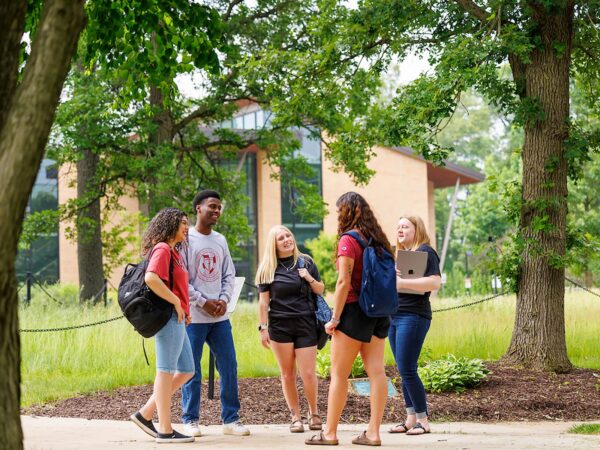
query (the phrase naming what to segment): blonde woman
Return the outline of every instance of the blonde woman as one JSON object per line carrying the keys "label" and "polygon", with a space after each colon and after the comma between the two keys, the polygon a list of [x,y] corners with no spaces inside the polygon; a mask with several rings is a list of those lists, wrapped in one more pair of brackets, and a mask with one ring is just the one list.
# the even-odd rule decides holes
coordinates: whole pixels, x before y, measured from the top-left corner
{"label": "blonde woman", "polygon": [[300,254],[293,235],[289,229],[283,226],[274,226],[269,232],[263,258],[259,265],[256,276],[256,283],[259,289],[259,329],[261,342],[264,347],[273,350],[281,372],[282,391],[291,414],[290,432],[295,433],[304,432],[304,427],[299,402],[299,397],[296,385],[296,365],[298,366],[309,408],[308,426],[312,430],[320,430],[322,426],[317,405],[318,382],[316,374],[317,332],[313,294],[322,294],[324,290],[316,264],[306,255]]}
{"label": "blonde woman", "polygon": [[397,313],[391,316],[391,324],[388,337],[402,380],[402,387],[407,415],[405,422],[392,428],[389,433],[405,433],[409,435],[420,435],[430,432],[425,390],[417,372],[419,356],[427,333],[431,324],[432,314],[429,298],[430,292],[439,288],[441,283],[438,255],[431,246],[429,237],[422,219],[417,216],[406,216],[400,218],[397,229],[397,249],[402,250],[427,252],[427,263],[424,277],[412,279],[403,279],[399,272],[397,278],[397,288],[418,291],[418,294],[398,293],[399,303]]}

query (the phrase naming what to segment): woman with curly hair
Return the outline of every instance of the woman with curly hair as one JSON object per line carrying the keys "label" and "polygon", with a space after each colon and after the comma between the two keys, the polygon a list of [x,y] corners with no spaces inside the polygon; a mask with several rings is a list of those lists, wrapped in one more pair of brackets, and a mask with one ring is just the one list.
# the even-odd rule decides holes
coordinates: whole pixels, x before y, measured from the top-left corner
{"label": "woman with curly hair", "polygon": [[[172,429],[170,410],[172,394],[193,376],[195,370],[190,343],[185,328],[190,321],[188,287],[188,274],[179,251],[180,244],[186,241],[189,227],[187,215],[181,210],[174,208],[167,208],[160,210],[151,221],[143,237],[143,254],[148,260],[145,278],[146,284],[154,293],[173,306],[172,317],[155,336],[156,362],[156,372],[153,394],[142,408],[131,416],[131,420],[145,432],[155,438],[157,443],[193,442],[195,438],[182,434]],[[158,416],[157,429],[152,420],[155,410]]]}
{"label": "woman with curly hair", "polygon": [[383,232],[366,200],[356,192],[346,192],[336,202],[338,218],[338,244],[335,256],[338,270],[338,278],[333,298],[334,312],[332,320],[325,325],[326,332],[332,335],[331,346],[331,380],[328,398],[327,420],[323,431],[304,442],[309,445],[338,445],[337,430],[341,415],[347,399],[348,379],[354,361],[360,352],[370,383],[370,420],[366,430],[353,440],[353,444],[376,446],[381,446],[380,427],[387,398],[387,385],[384,368],[384,347],[390,323],[388,318],[370,318],[365,315],[358,304],[362,279],[363,259],[363,248],[357,240],[346,233],[352,231],[358,233],[364,241],[372,240],[372,246],[383,248],[392,254],[391,245]]}

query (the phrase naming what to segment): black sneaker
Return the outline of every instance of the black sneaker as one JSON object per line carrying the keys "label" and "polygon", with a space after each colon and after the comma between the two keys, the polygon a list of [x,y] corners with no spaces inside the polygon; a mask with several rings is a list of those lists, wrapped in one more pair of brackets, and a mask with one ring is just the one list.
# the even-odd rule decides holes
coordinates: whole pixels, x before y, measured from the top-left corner
{"label": "black sneaker", "polygon": [[195,441],[195,437],[191,436],[187,436],[180,433],[174,430],[172,433],[157,433],[156,442],[159,443],[187,443]]}
{"label": "black sneaker", "polygon": [[153,424],[152,420],[146,420],[139,411],[129,417],[131,421],[132,421],[146,433],[151,436],[156,438],[159,435]]}

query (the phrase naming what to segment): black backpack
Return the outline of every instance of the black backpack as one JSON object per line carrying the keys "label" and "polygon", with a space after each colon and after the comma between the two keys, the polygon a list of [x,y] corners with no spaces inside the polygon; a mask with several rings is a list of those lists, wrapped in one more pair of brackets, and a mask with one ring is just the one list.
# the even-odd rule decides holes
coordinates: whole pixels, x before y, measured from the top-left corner
{"label": "black backpack", "polygon": [[[118,303],[124,315],[133,326],[135,330],[145,338],[149,338],[155,335],[168,321],[172,315],[173,305],[155,294],[146,284],[144,279],[147,267],[153,251],[138,264],[127,264],[118,288]],[[171,254],[169,266],[169,288],[173,290],[173,258]]]}

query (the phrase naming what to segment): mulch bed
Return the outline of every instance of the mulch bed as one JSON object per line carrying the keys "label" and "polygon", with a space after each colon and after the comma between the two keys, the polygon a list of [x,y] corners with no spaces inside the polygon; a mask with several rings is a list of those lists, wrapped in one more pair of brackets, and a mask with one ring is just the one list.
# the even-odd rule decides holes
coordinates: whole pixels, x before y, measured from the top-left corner
{"label": "mulch bed", "polygon": [[[598,374],[586,369],[576,369],[567,374],[556,374],[505,367],[497,363],[488,363],[488,368],[492,371],[487,380],[477,388],[461,393],[429,394],[428,399],[432,421],[511,421],[540,420],[600,420],[600,392],[598,388]],[[52,417],[69,417],[95,419],[125,420],[142,405],[152,393],[152,385],[146,385],[80,396],[49,404],[21,409],[22,414]],[[249,424],[274,423],[288,423],[290,419],[281,390],[279,378],[239,379],[239,391],[242,421]],[[342,423],[366,423],[369,417],[369,398],[350,394],[342,418]],[[202,390],[201,423],[207,425],[220,424],[220,405],[216,383],[214,400],[207,400],[208,387],[205,382]],[[402,421],[404,408],[401,397],[388,399],[384,420],[388,423]],[[322,413],[326,411],[328,380],[321,380],[319,386],[319,406]],[[180,393],[173,397],[173,422],[180,422]],[[387,375],[396,380],[398,375],[395,367],[387,367]],[[303,409],[307,414],[308,409],[305,402]]]}

